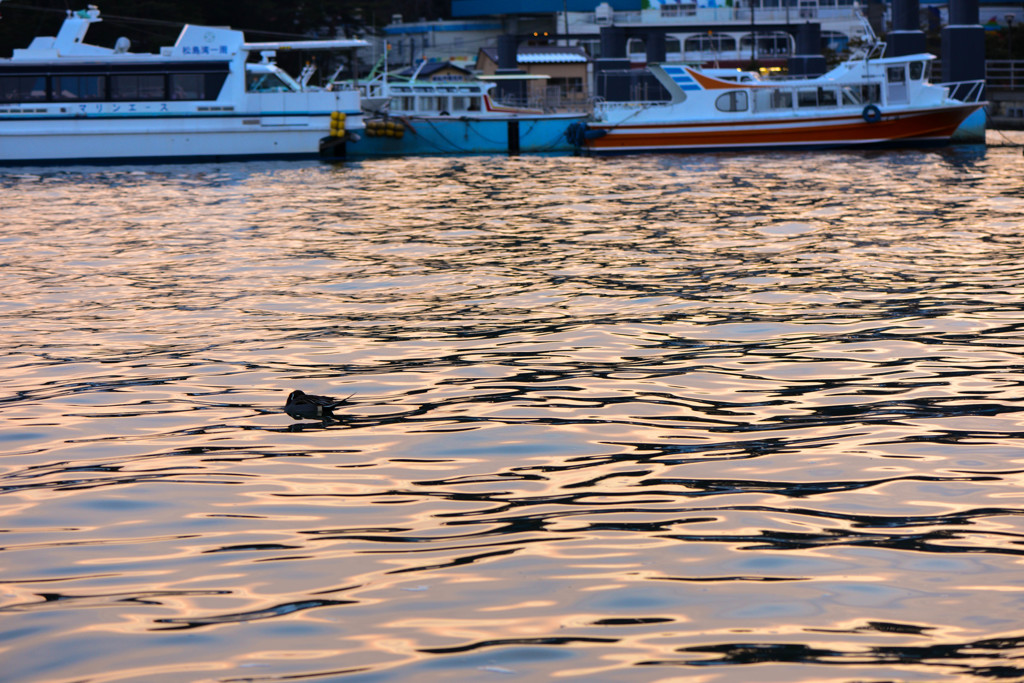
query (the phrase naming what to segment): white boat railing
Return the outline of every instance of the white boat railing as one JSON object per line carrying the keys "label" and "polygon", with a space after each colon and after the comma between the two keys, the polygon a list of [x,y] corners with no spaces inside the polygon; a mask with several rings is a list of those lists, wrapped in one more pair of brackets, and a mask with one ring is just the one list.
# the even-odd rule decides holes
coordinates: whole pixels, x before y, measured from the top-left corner
{"label": "white boat railing", "polygon": [[952,82],[940,83],[936,85],[948,88],[949,98],[968,103],[972,103],[981,102],[984,94],[984,90],[986,82],[984,79],[976,80]]}

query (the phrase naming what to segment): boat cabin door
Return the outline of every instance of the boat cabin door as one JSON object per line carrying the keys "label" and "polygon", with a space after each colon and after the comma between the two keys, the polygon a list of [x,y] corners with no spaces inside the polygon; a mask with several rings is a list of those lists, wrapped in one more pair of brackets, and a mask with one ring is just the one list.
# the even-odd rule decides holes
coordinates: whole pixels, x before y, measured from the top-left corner
{"label": "boat cabin door", "polygon": [[887,103],[892,104],[904,104],[908,102],[908,88],[905,65],[901,65],[895,66],[889,66],[886,70],[887,92]]}

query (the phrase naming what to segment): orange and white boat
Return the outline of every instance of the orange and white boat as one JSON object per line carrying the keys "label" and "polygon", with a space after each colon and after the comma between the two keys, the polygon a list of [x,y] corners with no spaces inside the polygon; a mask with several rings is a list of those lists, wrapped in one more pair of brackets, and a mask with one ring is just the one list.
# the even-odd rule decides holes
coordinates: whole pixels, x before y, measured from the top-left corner
{"label": "orange and white boat", "polygon": [[917,54],[894,57],[875,57],[881,44],[815,78],[783,80],[762,80],[755,73],[735,71],[728,77],[720,70],[703,70],[685,65],[652,65],[647,67],[669,92],[670,100],[654,102],[602,102],[596,105],[593,121],[568,131],[570,139],[580,148],[593,153],[619,153],[724,149],[818,148],[947,143],[967,117],[986,104],[981,99],[984,81],[937,85],[928,81],[933,54]]}

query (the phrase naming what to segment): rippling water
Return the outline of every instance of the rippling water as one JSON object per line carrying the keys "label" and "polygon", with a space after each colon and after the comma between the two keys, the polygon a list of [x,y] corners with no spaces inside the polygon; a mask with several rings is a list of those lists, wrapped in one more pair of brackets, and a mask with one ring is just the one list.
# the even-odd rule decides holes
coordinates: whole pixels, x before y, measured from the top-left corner
{"label": "rippling water", "polygon": [[[574,680],[589,681],[950,681],[1024,678],[1024,362],[1024,160],[1018,147],[961,147],[935,151],[587,158],[416,158],[339,165],[281,164],[22,171],[0,175],[3,353],[0,362],[0,681]],[[352,399],[329,421],[294,421],[281,408],[294,388]]]}

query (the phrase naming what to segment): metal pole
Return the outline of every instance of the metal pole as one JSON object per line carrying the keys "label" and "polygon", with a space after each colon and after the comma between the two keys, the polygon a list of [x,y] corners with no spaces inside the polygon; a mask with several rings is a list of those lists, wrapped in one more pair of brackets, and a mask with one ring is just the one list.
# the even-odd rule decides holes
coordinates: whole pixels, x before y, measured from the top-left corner
{"label": "metal pole", "polygon": [[749,0],[750,11],[751,15],[751,68],[753,69],[756,59],[755,55],[756,43],[755,25],[754,4],[755,0]]}
{"label": "metal pole", "polygon": [[565,44],[567,47],[570,43],[568,37],[569,32],[568,25],[568,19],[567,0],[563,0],[563,32],[565,36]]}
{"label": "metal pole", "polygon": [[1010,76],[1010,89],[1013,90],[1015,86],[1015,64],[1013,52],[1013,29],[1014,15],[1008,15],[1005,16],[1008,26],[1008,52]]}

